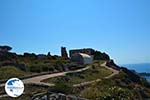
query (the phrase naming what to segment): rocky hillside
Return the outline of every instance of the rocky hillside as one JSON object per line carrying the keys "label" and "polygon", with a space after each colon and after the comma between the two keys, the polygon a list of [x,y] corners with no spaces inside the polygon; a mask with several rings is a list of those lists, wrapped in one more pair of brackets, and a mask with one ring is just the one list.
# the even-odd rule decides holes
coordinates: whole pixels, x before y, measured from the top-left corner
{"label": "rocky hillside", "polygon": [[150,99],[150,83],[147,82],[147,80],[141,77],[136,73],[131,71],[126,68],[117,66],[112,60],[108,62],[107,61],[107,66],[111,67],[120,71],[120,73],[119,74],[112,77],[108,79],[103,79],[102,81],[96,82],[87,87],[77,88],[76,91],[81,97],[87,98],[91,100],[146,100]]}
{"label": "rocky hillside", "polygon": [[[29,86],[32,91],[30,91],[30,89],[26,88],[25,92],[29,93],[27,95],[23,95],[23,98],[30,97],[32,96],[32,93],[47,91],[61,92],[70,95],[75,95],[82,98],[86,98],[90,100],[146,100],[150,99],[150,83],[148,83],[145,79],[141,77],[135,72],[131,71],[124,67],[121,67],[114,63],[114,61],[110,59],[109,55],[105,53],[103,53],[99,51],[95,51],[94,56],[94,60],[93,64],[87,66],[91,66],[89,69],[82,72],[73,74],[69,74],[64,77],[60,78],[60,77],[53,79],[46,80],[46,82],[54,82],[59,83],[54,87],[44,88],[41,86]],[[47,54],[43,54],[25,53],[23,55],[19,55],[15,53],[9,52],[12,48],[8,46],[0,46],[0,76],[0,80],[12,78],[10,77],[22,77],[34,74],[49,72],[53,73],[80,69],[88,65],[78,65],[71,62],[70,60],[71,59],[60,57],[61,56],[51,55],[49,51]],[[92,84],[75,87],[72,84],[84,82],[93,80],[97,80],[95,79],[100,79],[100,81],[93,81]],[[113,69],[119,72],[119,75],[118,73],[112,76],[113,77],[105,78],[105,77],[112,74],[111,70],[109,70],[109,68]],[[105,61],[108,68],[100,65]],[[18,100],[22,100],[22,98],[18,98]]]}

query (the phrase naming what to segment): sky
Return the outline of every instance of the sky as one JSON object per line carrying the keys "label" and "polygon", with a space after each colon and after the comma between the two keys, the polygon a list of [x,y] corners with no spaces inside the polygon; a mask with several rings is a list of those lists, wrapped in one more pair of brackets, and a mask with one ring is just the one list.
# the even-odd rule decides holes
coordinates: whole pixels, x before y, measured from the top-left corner
{"label": "sky", "polygon": [[13,47],[12,52],[15,52],[19,54],[23,54],[25,52],[40,54],[42,53],[46,54],[50,51],[54,55],[60,55],[60,46],[66,46],[67,50],[79,48],[92,48],[104,52],[108,53],[111,57],[116,62],[120,64],[139,63],[150,63],[150,0],[0,0],[0,45],[8,45]]}

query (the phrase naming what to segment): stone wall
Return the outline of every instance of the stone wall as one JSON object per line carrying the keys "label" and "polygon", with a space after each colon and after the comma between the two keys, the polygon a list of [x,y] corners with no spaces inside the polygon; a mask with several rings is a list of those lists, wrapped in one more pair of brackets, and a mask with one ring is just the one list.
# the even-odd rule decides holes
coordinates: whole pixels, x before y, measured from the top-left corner
{"label": "stone wall", "polygon": [[93,55],[95,51],[96,50],[94,50],[90,48],[85,48],[87,49],[78,49],[70,50],[69,52],[70,58],[73,54],[80,53],[85,53],[83,54]]}

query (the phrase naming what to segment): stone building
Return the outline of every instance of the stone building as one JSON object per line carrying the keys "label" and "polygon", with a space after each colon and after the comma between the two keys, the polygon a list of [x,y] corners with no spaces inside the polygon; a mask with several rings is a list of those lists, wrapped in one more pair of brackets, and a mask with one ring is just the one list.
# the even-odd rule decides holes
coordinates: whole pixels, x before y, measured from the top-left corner
{"label": "stone building", "polygon": [[85,48],[83,49],[78,49],[70,50],[69,53],[70,57],[75,54],[78,53],[82,53],[90,55],[94,55],[95,50],[94,50],[91,48]]}
{"label": "stone building", "polygon": [[76,63],[79,64],[83,65],[86,64],[91,64],[93,61],[93,56],[91,55],[86,54],[82,53],[74,53],[76,54],[71,55],[71,61]]}

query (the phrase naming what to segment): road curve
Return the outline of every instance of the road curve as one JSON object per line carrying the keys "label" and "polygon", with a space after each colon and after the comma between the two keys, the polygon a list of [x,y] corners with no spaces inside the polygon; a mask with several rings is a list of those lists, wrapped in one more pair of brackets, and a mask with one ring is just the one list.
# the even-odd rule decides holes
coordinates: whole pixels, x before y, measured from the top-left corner
{"label": "road curve", "polygon": [[[81,72],[90,68],[92,66],[87,66],[87,67],[73,71],[69,71],[56,73],[43,75],[30,78],[25,79],[23,80],[24,84],[34,84],[48,86],[53,86],[56,84],[41,82],[46,79],[51,78],[57,77],[64,76],[68,73],[74,73]],[[106,67],[106,62],[102,63],[101,66],[103,66],[112,71],[113,73],[110,75],[104,78],[106,78],[107,79],[119,73],[120,72],[116,70],[107,66]],[[96,81],[101,81],[101,79],[96,79],[98,80],[90,81],[74,85],[75,87],[83,85],[87,85],[92,83]],[[1,84],[0,87],[6,86],[5,85],[5,84]]]}
{"label": "road curve", "polygon": [[[104,77],[104,79],[107,79],[112,77],[113,76],[117,75],[119,72],[119,71],[107,66],[106,67],[106,62],[102,63],[101,66],[103,66],[108,69],[112,71],[112,72],[113,73],[108,76]],[[78,84],[73,85],[74,87],[78,87],[85,86],[92,84],[92,83],[101,81],[100,77],[99,79],[93,80],[94,81],[89,81]]]}

